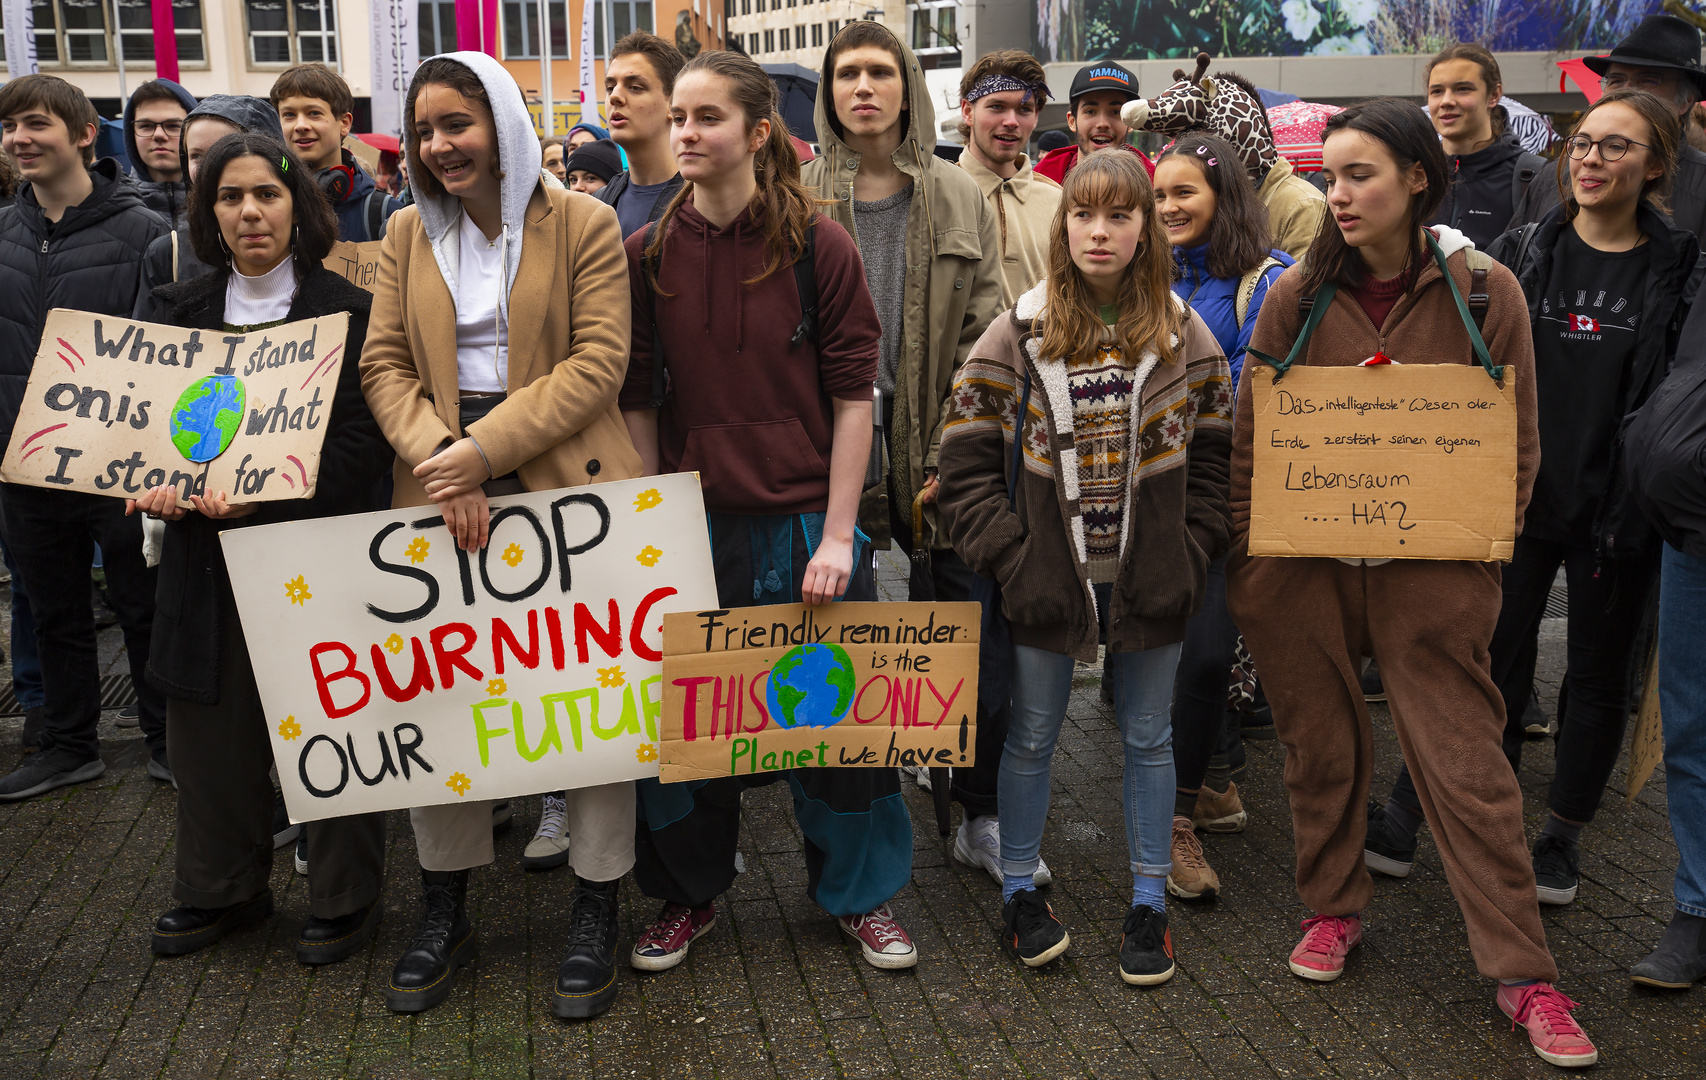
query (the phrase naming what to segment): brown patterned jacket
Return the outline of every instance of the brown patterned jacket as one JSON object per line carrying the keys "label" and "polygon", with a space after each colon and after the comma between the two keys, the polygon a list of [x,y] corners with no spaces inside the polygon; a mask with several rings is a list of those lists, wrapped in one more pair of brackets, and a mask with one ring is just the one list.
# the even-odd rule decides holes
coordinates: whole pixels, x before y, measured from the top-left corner
{"label": "brown patterned jacket", "polygon": [[[955,381],[941,448],[941,509],[952,545],[974,570],[998,580],[1015,643],[1094,661],[1098,643],[1099,614],[1106,616],[1106,646],[1115,651],[1142,651],[1183,640],[1185,622],[1201,605],[1208,562],[1226,552],[1230,539],[1229,476],[1232,400],[1228,363],[1207,325],[1188,308],[1172,364],[1147,351],[1136,367],[1130,407],[1135,444],[1121,535],[1120,563],[1108,612],[1099,613],[1089,579],[1083,519],[1080,510],[1072,409],[1063,360],[1037,356],[1047,280],[1032,288],[982,336]],[[1006,498],[1015,418],[1027,371],[1032,387],[1023,427],[1024,449],[1012,507]]]}

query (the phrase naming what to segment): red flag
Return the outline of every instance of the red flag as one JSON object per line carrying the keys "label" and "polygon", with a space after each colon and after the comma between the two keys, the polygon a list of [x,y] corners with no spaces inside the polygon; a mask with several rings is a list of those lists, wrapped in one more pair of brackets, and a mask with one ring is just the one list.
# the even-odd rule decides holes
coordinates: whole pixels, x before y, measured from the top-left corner
{"label": "red flag", "polygon": [[178,53],[171,0],[151,0],[151,26],[153,30],[156,76],[174,81],[180,81]]}
{"label": "red flag", "polygon": [[1588,316],[1571,314],[1569,318],[1570,331],[1589,332],[1596,332],[1600,330],[1600,325],[1598,321]]}

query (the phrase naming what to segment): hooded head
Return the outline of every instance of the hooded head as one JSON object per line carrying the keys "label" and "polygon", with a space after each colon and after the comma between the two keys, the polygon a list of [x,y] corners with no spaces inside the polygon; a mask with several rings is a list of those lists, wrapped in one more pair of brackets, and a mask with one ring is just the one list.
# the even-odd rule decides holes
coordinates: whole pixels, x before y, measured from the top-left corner
{"label": "hooded head", "polygon": [[139,137],[135,127],[137,108],[153,102],[174,102],[187,113],[197,108],[197,100],[180,84],[168,79],[154,79],[144,83],[131,95],[126,104],[123,116],[127,152],[139,180],[158,183],[169,179],[169,174],[163,175],[159,172],[160,166],[150,154],[149,147],[155,140],[152,135],[146,138]]}
{"label": "hooded head", "polygon": [[198,121],[216,119],[236,127],[240,132],[273,136],[282,142],[284,138],[276,109],[267,100],[252,96],[216,94],[203,99],[186,116],[179,147],[182,174],[187,181],[189,177],[189,150],[190,136]]}
{"label": "hooded head", "polygon": [[500,211],[504,252],[504,284],[498,301],[507,318],[507,295],[520,263],[525,210],[535,188],[541,184],[542,151],[519,86],[497,60],[481,52],[463,51],[432,56],[417,68],[406,98],[404,124],[411,193],[451,294],[455,295],[459,251],[455,233],[462,215],[461,199],[445,190],[423,158],[422,138],[415,112],[423,88],[432,84],[454,89],[474,110],[489,109],[497,145],[495,173],[500,185]]}
{"label": "hooded head", "polygon": [[853,20],[835,35],[826,51],[814,113],[815,126],[826,154],[832,147],[852,152],[846,141],[847,131],[837,113],[836,72],[839,61],[855,49],[876,48],[886,51],[897,64],[902,85],[900,104],[901,144],[914,143],[918,159],[933,154],[937,140],[937,124],[935,110],[926,86],[921,65],[912,50],[885,25],[869,20]]}
{"label": "hooded head", "polygon": [[572,139],[576,131],[584,131],[591,134],[595,140],[610,140],[610,135],[608,130],[596,124],[584,122],[577,124],[570,128],[565,138]]}

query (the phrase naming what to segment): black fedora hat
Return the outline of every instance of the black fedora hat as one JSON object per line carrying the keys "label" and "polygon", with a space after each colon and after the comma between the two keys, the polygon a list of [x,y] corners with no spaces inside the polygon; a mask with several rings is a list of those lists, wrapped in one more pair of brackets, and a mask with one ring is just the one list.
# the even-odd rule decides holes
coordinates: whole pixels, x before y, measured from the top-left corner
{"label": "black fedora hat", "polygon": [[1689,74],[1702,94],[1706,96],[1706,71],[1700,63],[1702,44],[1700,30],[1680,18],[1666,14],[1656,14],[1647,17],[1605,57],[1585,57],[1582,62],[1590,70],[1603,77],[1612,62],[1635,66],[1678,70]]}

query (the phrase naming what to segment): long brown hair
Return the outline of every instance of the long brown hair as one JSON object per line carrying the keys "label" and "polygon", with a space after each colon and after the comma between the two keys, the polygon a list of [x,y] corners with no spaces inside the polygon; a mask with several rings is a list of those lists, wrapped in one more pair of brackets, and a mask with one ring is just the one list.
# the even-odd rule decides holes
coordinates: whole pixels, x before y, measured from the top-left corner
{"label": "long brown hair", "polygon": [[[680,71],[676,81],[695,71],[704,71],[724,78],[730,97],[743,113],[748,134],[764,119],[770,122],[770,134],[753,159],[757,186],[748,208],[762,230],[767,258],[761,273],[742,284],[753,285],[796,262],[805,245],[806,230],[816,212],[814,200],[801,181],[800,162],[784,120],[776,108],[774,83],[758,64],[743,54],[722,50],[701,52]],[[648,264],[655,265],[673,217],[695,188],[691,181],[686,181],[660,218],[645,252]]]}
{"label": "long brown hair", "polygon": [[[1668,211],[1667,194],[1676,174],[1683,142],[1683,136],[1679,120],[1670,104],[1647,91],[1626,88],[1605,93],[1586,110],[1566,138],[1573,137],[1594,111],[1608,104],[1624,104],[1643,118],[1648,125],[1649,131],[1645,144],[1650,161],[1663,169],[1661,175],[1643,184],[1640,199],[1661,212]],[[1559,154],[1555,168],[1566,221],[1573,220],[1580,210],[1569,177],[1570,156],[1567,148]]]}
{"label": "long brown hair", "polygon": [[1136,156],[1116,147],[1088,154],[1067,174],[1050,235],[1046,314],[1042,323],[1041,356],[1086,361],[1093,359],[1102,341],[1104,323],[1082,273],[1073,260],[1067,232],[1068,215],[1077,207],[1116,207],[1143,214],[1144,235],[1118,286],[1114,338],[1129,358],[1151,349],[1169,364],[1175,358],[1173,337],[1183,324],[1183,312],[1171,293],[1173,266],[1171,248],[1157,214],[1153,186]]}

